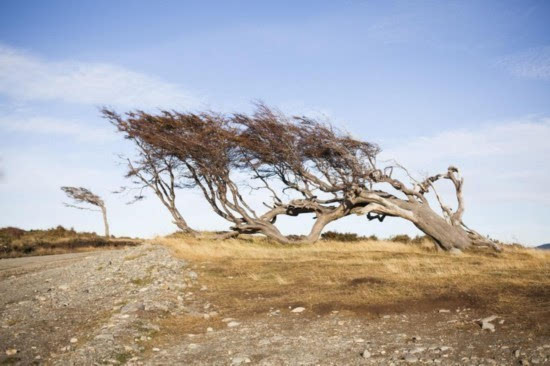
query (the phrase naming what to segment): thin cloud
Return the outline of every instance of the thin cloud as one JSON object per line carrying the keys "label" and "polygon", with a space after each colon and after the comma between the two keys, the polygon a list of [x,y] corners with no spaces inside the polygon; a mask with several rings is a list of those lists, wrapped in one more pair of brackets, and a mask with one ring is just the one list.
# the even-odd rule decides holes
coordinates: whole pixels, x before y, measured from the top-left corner
{"label": "thin cloud", "polygon": [[17,100],[30,101],[34,100],[55,101],[96,105],[110,105],[128,108],[192,108],[198,106],[199,100],[175,84],[167,83],[155,77],[141,73],[132,71],[119,66],[101,63],[90,63],[70,61],[53,62],[45,61],[16,49],[0,45],[0,93]]}
{"label": "thin cloud", "polygon": [[421,176],[421,172],[436,173],[446,169],[448,165],[456,165],[461,169],[467,181],[467,189],[471,194],[471,198],[487,201],[503,199],[550,203],[550,195],[547,191],[547,184],[550,184],[550,174],[546,168],[546,161],[550,153],[550,118],[536,118],[531,117],[514,121],[489,125],[479,128],[444,132],[433,136],[418,137],[406,142],[398,143],[383,152],[383,159],[395,159]]}
{"label": "thin cloud", "polygon": [[550,46],[544,46],[530,49],[526,51],[516,54],[504,57],[497,61],[497,64],[512,74],[522,78],[544,80],[550,80]]}
{"label": "thin cloud", "polygon": [[5,117],[0,117],[0,130],[15,132],[21,132],[27,134],[31,133],[34,134],[47,135],[68,136],[84,142],[105,142],[115,140],[118,136],[110,129],[102,127],[100,128],[76,121],[45,117],[33,116],[29,117],[17,116],[9,116]]}

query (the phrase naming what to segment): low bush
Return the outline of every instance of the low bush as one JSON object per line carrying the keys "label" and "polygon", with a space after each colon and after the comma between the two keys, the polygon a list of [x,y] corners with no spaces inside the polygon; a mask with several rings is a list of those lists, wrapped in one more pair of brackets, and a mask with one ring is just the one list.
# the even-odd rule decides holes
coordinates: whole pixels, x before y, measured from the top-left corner
{"label": "low bush", "polygon": [[412,242],[412,240],[408,235],[404,234],[399,234],[401,235],[396,235],[390,238],[389,240],[394,242],[403,243],[407,244]]}

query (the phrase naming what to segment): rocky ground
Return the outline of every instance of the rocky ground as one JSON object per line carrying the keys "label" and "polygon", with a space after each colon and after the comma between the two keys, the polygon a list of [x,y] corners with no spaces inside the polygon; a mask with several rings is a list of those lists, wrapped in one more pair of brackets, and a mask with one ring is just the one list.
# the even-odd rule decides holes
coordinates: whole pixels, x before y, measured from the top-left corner
{"label": "rocky ground", "polygon": [[414,312],[363,314],[335,310],[319,313],[307,308],[293,307],[273,309],[268,313],[237,317],[201,296],[206,288],[201,283],[200,268],[172,257],[167,249],[152,244],[128,249],[32,258],[0,260],[0,364],[56,364],[65,365],[138,364],[255,365],[388,365],[408,364],[477,365],[550,364],[550,339],[539,332],[534,332],[515,318],[500,314],[484,314],[480,310],[461,307]]}

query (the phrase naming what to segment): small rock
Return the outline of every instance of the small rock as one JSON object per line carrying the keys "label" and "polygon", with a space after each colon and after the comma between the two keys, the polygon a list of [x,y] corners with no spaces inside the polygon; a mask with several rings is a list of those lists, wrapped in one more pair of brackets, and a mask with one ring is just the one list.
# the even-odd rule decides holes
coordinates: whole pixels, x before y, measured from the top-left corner
{"label": "small rock", "polygon": [[367,350],[364,350],[361,355],[362,355],[363,358],[369,358],[371,357],[371,353]]}
{"label": "small rock", "polygon": [[531,361],[531,363],[535,364],[539,364],[541,362],[540,359],[536,358],[532,358]]}
{"label": "small rock", "polygon": [[491,322],[498,318],[498,317],[494,315],[489,317],[481,319],[481,320],[477,322],[481,325],[482,330],[488,330],[492,332],[493,332],[495,331],[495,327]]}
{"label": "small rock", "polygon": [[68,285],[61,285],[57,288],[63,291],[65,291],[69,289]]}
{"label": "small rock", "polygon": [[440,308],[439,313],[450,313],[450,310],[446,309],[441,309]]}
{"label": "small rock", "polygon": [[403,359],[404,359],[405,362],[410,363],[416,363],[418,360],[418,358],[412,354],[406,354]]}
{"label": "small rock", "polygon": [[74,337],[70,339],[70,343],[74,343],[73,344],[78,342],[78,339],[75,337]]}
{"label": "small rock", "polygon": [[235,321],[229,321],[231,322],[227,323],[227,326],[230,327],[235,327],[240,325],[240,323]]}
{"label": "small rock", "polygon": [[414,354],[424,352],[426,348],[422,347],[417,347],[413,349],[408,353],[410,354]]}
{"label": "small rock", "polygon": [[232,358],[231,363],[232,366],[235,366],[240,365],[246,363],[250,363],[251,361],[249,357],[245,356],[238,356],[240,357],[236,357]]}
{"label": "small rock", "polygon": [[152,348],[152,351],[156,352],[160,352],[160,349],[155,347],[156,348]]}
{"label": "small rock", "polygon": [[5,352],[6,355],[9,356],[15,355],[18,351],[17,349],[7,349]]}
{"label": "small rock", "polygon": [[297,307],[292,310],[291,311],[291,312],[296,313],[300,313],[306,310],[305,309],[304,307]]}
{"label": "small rock", "polygon": [[515,350],[514,352],[514,356],[517,358],[519,358],[520,354],[520,350]]}
{"label": "small rock", "polygon": [[114,341],[114,336],[111,334],[100,334],[96,336],[95,335],[94,339],[99,340],[110,341]]}

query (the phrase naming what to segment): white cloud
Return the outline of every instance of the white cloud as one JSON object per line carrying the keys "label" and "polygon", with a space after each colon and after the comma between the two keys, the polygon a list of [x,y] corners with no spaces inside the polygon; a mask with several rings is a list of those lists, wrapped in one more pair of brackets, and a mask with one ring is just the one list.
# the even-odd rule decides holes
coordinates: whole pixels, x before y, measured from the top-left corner
{"label": "white cloud", "polygon": [[519,77],[531,79],[550,80],[550,46],[532,48],[523,52],[504,57],[497,61],[499,65],[514,75]]}
{"label": "white cloud", "polygon": [[0,45],[0,93],[13,98],[27,101],[32,100],[58,101],[74,103],[117,106],[129,108],[190,108],[198,105],[198,100],[175,84],[167,83],[152,76],[130,70],[114,65],[99,63],[90,63],[70,61],[56,62],[45,61],[10,47]]}
{"label": "white cloud", "polygon": [[15,116],[0,117],[0,130],[49,135],[68,136],[84,142],[100,142],[111,141],[120,138],[114,132],[114,130],[106,127],[94,127],[84,123],[70,120],[57,119],[49,117],[41,117],[35,116],[29,117]]}
{"label": "white cloud", "polygon": [[433,161],[442,161],[455,159],[460,160],[471,159],[503,158],[524,159],[523,166],[528,165],[539,157],[549,156],[550,152],[550,118],[527,117],[520,120],[512,121],[496,124],[488,124],[476,129],[467,129],[447,131],[433,136],[420,136],[406,142],[398,142],[382,154],[387,158],[405,159],[409,164],[420,166],[428,160]]}

